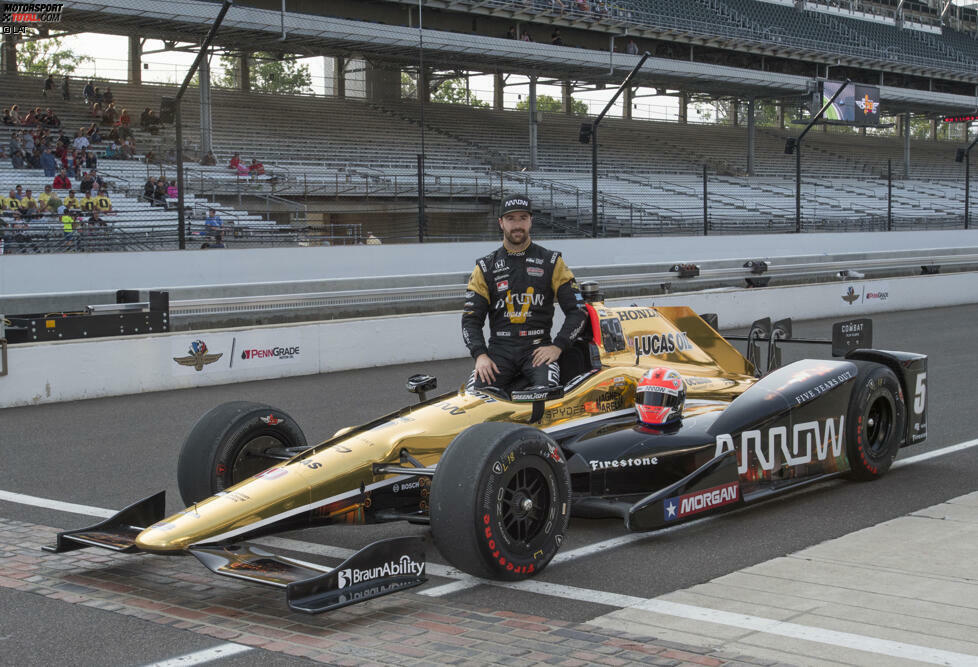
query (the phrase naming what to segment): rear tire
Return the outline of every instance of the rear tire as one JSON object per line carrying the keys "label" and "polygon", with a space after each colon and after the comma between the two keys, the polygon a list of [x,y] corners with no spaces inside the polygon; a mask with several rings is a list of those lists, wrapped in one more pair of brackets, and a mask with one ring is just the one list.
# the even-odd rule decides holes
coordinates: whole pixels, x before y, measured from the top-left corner
{"label": "rear tire", "polygon": [[432,482],[430,512],[431,528],[437,548],[452,565],[475,576],[500,580],[519,580],[540,573],[556,554],[563,540],[569,517],[570,479],[560,447],[546,434],[532,427],[499,423],[486,423],[468,428],[454,439],[439,462]]}
{"label": "rear tire", "polygon": [[880,477],[887,472],[897,455],[905,429],[906,417],[905,406],[901,400],[902,392],[896,375],[887,367],[869,362],[855,362],[859,367],[859,374],[849,402],[846,431],[846,450],[851,470],[849,476],[859,480],[872,480]]}
{"label": "rear tire", "polygon": [[305,437],[297,423],[283,411],[260,403],[238,401],[223,404],[212,409],[199,419],[183,444],[178,463],[178,483],[182,499],[187,506],[209,497],[282,461],[264,456],[263,452],[271,448],[307,446]]}

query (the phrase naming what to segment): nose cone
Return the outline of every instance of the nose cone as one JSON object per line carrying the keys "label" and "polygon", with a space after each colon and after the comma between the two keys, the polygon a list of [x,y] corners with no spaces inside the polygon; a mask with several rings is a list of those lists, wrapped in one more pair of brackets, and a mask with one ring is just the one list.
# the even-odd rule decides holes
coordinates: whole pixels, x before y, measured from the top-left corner
{"label": "nose cone", "polygon": [[142,550],[155,553],[171,553],[181,551],[196,543],[225,541],[247,530],[256,528],[291,510],[308,505],[310,501],[310,485],[304,477],[301,464],[291,464],[271,469],[148,527],[137,536],[136,545]]}

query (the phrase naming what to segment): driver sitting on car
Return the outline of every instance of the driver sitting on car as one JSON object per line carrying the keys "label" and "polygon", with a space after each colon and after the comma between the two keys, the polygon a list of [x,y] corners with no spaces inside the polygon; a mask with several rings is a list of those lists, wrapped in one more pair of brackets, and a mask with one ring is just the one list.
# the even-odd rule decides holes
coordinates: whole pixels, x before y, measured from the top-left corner
{"label": "driver sitting on car", "polygon": [[[575,278],[558,253],[531,242],[532,213],[529,198],[519,195],[503,199],[498,222],[504,238],[502,247],[478,260],[468,283],[462,319],[463,339],[476,363],[471,383],[475,389],[492,385],[508,392],[523,377],[533,389],[556,387],[560,380],[559,358],[581,332],[587,321],[587,314]],[[555,298],[565,315],[565,321],[556,337],[551,340]],[[483,334],[483,325],[489,316],[490,335],[488,347]]]}

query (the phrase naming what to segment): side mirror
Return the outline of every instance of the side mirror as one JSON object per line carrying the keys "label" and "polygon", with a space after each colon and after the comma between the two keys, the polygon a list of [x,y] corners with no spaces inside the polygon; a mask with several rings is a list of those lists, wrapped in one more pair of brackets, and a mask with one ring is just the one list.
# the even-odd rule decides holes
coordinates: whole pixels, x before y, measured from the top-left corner
{"label": "side mirror", "polygon": [[436,377],[425,374],[417,374],[409,377],[406,383],[405,388],[411,393],[419,394],[419,401],[423,402],[427,400],[426,395],[427,392],[433,390],[437,387],[437,381]]}

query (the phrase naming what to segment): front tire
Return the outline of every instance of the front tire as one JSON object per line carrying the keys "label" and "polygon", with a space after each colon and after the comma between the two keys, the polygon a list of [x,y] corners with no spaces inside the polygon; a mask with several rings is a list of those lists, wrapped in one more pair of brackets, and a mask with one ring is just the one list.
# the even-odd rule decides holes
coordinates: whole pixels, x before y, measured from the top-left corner
{"label": "front tire", "polygon": [[431,528],[437,548],[452,565],[475,576],[500,580],[519,580],[540,573],[556,554],[564,538],[569,517],[570,478],[560,447],[546,434],[532,427],[498,423],[474,425],[456,437],[440,460],[432,483],[430,514]]}
{"label": "front tire", "polygon": [[846,431],[846,450],[851,470],[850,477],[860,480],[872,480],[880,477],[887,472],[898,453],[906,424],[906,409],[900,398],[902,394],[899,382],[895,374],[887,367],[869,362],[857,362],[860,371],[849,404]]}
{"label": "front tire", "polygon": [[281,410],[259,403],[239,401],[222,404],[212,409],[200,418],[184,442],[178,462],[178,484],[183,501],[187,506],[209,497],[274,465],[282,460],[265,455],[268,450],[278,448],[305,448],[307,444],[302,430],[292,418]]}

